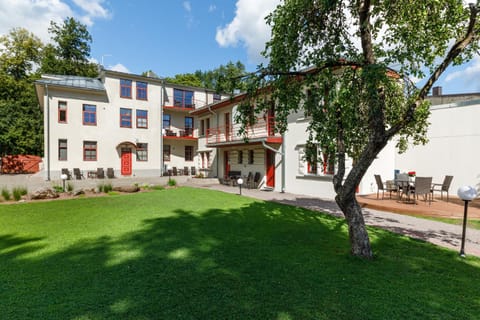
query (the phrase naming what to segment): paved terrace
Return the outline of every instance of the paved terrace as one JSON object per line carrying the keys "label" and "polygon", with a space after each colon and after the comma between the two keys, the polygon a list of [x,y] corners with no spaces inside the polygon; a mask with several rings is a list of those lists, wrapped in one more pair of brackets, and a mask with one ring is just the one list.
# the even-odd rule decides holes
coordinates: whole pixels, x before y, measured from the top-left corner
{"label": "paved terrace", "polygon": [[[464,206],[462,201],[452,195],[449,202],[436,198],[431,204],[420,201],[415,204],[409,204],[399,201],[395,196],[391,199],[386,195],[385,199],[376,199],[376,195],[357,197],[364,209],[365,220],[368,225],[382,228],[390,231],[426,241],[458,251],[461,243],[462,226],[444,223],[418,218],[408,215],[411,214],[440,217],[462,219]],[[266,201],[274,201],[285,204],[303,207],[313,210],[321,211],[339,217],[344,216],[334,201],[327,199],[323,199],[299,195],[242,188],[242,195]],[[46,182],[40,174],[34,175],[0,175],[0,188],[4,186],[11,188],[16,186],[27,187],[30,193],[43,186],[62,185],[62,180]],[[98,179],[71,180],[76,188],[93,188],[103,182],[110,182],[114,186],[138,184],[158,184],[162,185],[167,183],[169,177],[134,178]],[[179,185],[211,189],[235,194],[239,194],[239,188],[221,185],[214,179],[193,179],[186,176],[176,176],[175,178]],[[480,230],[467,228],[465,251],[469,255],[480,256]],[[480,200],[472,202],[469,208],[469,219],[480,219]]]}

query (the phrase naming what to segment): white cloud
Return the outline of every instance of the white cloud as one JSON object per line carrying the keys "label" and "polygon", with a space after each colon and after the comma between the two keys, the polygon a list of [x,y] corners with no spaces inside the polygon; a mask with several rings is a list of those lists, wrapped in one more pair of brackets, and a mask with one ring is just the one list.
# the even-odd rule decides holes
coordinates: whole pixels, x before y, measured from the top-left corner
{"label": "white cloud", "polygon": [[7,34],[11,29],[21,27],[26,29],[32,32],[45,42],[50,42],[50,36],[47,31],[51,20],[60,23],[67,17],[73,17],[89,26],[93,24],[94,19],[109,17],[109,11],[102,5],[105,0],[73,0],[80,10],[76,11],[64,0],[0,0],[0,35]]}
{"label": "white cloud", "polygon": [[123,65],[124,64],[118,63],[115,65],[110,65],[106,67],[106,69],[119,72],[127,73],[131,73],[128,68]]}
{"label": "white cloud", "polygon": [[265,23],[265,18],[269,13],[273,11],[280,2],[280,0],[238,0],[236,6],[236,14],[232,21],[226,26],[217,28],[216,37],[216,41],[221,47],[236,46],[242,42],[247,49],[248,57],[252,62],[257,63],[263,60],[260,52],[264,50],[266,41],[270,38],[270,27]]}
{"label": "white cloud", "polygon": [[183,4],[182,4],[185,10],[190,13],[192,11],[191,4],[189,1],[184,1]]}
{"label": "white cloud", "polygon": [[479,56],[475,56],[468,65],[465,69],[452,72],[445,77],[445,82],[447,83],[456,80],[460,79],[464,82],[466,83],[475,82],[477,81],[480,75],[480,58]]}

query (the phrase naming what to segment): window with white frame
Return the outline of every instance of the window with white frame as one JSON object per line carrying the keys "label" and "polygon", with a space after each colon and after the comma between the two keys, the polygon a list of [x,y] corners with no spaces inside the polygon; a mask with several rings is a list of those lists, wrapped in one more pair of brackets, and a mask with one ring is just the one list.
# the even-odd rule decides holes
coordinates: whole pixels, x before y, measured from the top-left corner
{"label": "window with white frame", "polygon": [[298,175],[333,175],[335,172],[335,160],[334,156],[324,152],[322,150],[318,144],[305,144],[297,147],[298,153]]}

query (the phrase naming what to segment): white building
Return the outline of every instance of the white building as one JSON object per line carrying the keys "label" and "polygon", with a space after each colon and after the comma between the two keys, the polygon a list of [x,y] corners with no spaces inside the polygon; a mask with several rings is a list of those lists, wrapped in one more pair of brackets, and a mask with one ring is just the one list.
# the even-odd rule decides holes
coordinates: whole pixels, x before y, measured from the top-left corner
{"label": "white building", "polygon": [[211,90],[166,83],[161,79],[110,71],[102,71],[98,79],[72,76],[46,75],[35,83],[38,99],[44,114],[44,137],[45,145],[44,168],[46,179],[58,178],[63,168],[73,171],[77,167],[85,177],[95,177],[98,168],[106,169],[111,168],[116,176],[158,176],[164,174],[167,167],[178,174],[195,174],[198,161],[197,151],[198,125],[188,112],[222,98]]}

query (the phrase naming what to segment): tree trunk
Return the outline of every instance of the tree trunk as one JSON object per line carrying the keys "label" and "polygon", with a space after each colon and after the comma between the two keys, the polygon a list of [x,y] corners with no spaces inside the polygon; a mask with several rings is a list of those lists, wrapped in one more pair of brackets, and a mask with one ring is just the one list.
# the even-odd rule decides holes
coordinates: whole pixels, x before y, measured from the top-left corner
{"label": "tree trunk", "polygon": [[351,248],[351,255],[369,259],[373,258],[373,253],[372,251],[361,208],[356,199],[354,194],[350,197],[344,197],[340,194],[336,196],[336,201],[344,214],[346,219],[349,231],[349,237]]}

